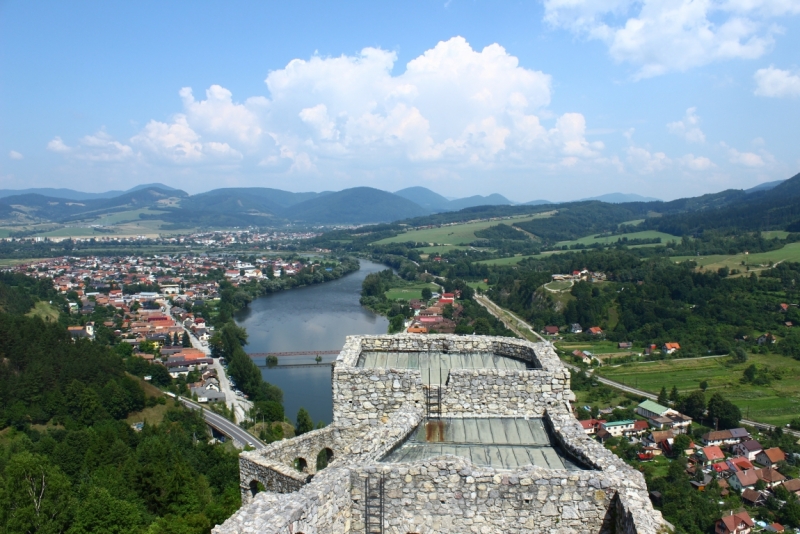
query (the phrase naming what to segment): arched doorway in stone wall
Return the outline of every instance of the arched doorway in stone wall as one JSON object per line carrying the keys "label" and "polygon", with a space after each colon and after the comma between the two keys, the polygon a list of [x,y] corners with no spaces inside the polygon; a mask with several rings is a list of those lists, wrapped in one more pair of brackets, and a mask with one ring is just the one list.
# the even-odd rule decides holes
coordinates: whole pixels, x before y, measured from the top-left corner
{"label": "arched doorway in stone wall", "polygon": [[308,468],[308,464],[305,458],[299,457],[293,461],[293,465],[296,470],[300,472],[309,472]]}
{"label": "arched doorway in stone wall", "polygon": [[334,457],[334,451],[330,448],[324,448],[318,453],[316,461],[316,470],[319,471],[325,468],[332,462]]}
{"label": "arched doorway in stone wall", "polygon": [[253,497],[260,492],[266,490],[262,483],[257,480],[252,480],[249,485],[250,497]]}

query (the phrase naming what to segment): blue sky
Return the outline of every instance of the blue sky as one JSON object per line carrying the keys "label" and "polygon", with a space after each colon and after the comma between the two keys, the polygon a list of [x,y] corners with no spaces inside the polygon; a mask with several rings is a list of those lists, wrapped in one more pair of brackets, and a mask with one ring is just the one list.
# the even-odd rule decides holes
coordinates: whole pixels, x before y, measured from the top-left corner
{"label": "blue sky", "polygon": [[0,188],[62,187],[98,192],[158,181],[194,193],[218,187],[261,186],[297,191],[337,190],[362,184],[391,191],[420,184],[450,197],[498,192],[517,202],[539,199],[566,200],[618,191],[670,199],[788,178],[800,171],[800,0],[607,0],[547,0],[543,2],[449,2],[74,2],[0,2]]}

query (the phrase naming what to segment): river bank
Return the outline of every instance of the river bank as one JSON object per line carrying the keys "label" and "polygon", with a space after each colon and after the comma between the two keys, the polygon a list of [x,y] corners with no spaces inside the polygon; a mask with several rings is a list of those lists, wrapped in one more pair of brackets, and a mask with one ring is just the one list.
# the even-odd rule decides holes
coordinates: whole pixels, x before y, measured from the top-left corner
{"label": "river bank", "polygon": [[[386,334],[389,320],[362,307],[359,302],[362,282],[367,275],[384,270],[385,266],[366,260],[360,260],[360,269],[333,281],[270,294],[256,299],[246,308],[234,314],[234,321],[248,331],[248,344],[245,348],[248,353],[263,353],[340,350],[347,335],[369,335]],[[286,416],[293,421],[300,406],[305,407],[315,422],[330,422],[332,414],[330,358],[325,358],[315,367],[314,355],[282,358],[277,367],[267,368],[264,358],[254,360],[261,370],[264,380],[281,388],[284,393],[284,404]],[[284,368],[282,364],[293,365]]]}

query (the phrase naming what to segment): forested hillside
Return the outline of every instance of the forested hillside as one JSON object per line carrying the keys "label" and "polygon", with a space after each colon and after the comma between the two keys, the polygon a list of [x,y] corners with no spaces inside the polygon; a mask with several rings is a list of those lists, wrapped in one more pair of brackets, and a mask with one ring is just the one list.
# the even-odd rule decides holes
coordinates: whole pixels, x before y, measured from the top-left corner
{"label": "forested hillside", "polygon": [[[17,276],[4,275],[0,285],[0,305],[6,313],[0,313],[0,532],[9,534],[46,533],[158,533],[203,534],[228,517],[240,505],[237,452],[208,442],[206,427],[200,415],[174,404],[164,396],[147,395],[139,380],[125,372],[130,346],[120,345],[120,351],[89,340],[73,341],[62,324],[24,316],[37,297],[50,291],[32,278],[26,286]],[[163,421],[135,431],[126,420],[130,413],[159,405]],[[128,358],[127,367],[154,367],[139,358]]]}
{"label": "forested hillside", "polygon": [[[661,344],[679,341],[684,355],[723,354],[731,351],[738,341],[752,344],[758,336],[767,332],[789,336],[795,332],[784,325],[786,321],[799,322],[800,314],[796,306],[782,312],[780,303],[797,302],[798,294],[794,281],[800,265],[783,263],[760,274],[732,277],[727,269],[713,272],[695,270],[692,262],[679,264],[660,258],[643,260],[637,255],[622,249],[555,255],[543,260],[532,261],[517,269],[497,269],[497,282],[488,293],[494,301],[517,312],[540,329],[547,325],[566,326],[577,322],[585,328],[601,326],[609,340]],[[578,282],[563,293],[554,293],[542,287],[555,274],[585,269],[605,273],[609,280],[604,283]]]}

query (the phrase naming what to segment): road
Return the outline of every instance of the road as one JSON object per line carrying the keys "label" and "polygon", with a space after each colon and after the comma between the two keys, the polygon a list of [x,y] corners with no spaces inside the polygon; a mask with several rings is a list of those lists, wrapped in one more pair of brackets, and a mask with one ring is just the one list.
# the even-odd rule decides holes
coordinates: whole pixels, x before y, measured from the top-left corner
{"label": "road", "polygon": [[183,397],[178,397],[178,400],[191,410],[202,410],[203,417],[208,424],[229,437],[242,449],[246,444],[256,449],[260,449],[266,447],[263,443],[255,437],[234,423],[215,413],[205,409],[200,405]]}
{"label": "road", "polygon": [[[513,313],[500,307],[484,296],[476,294],[474,298],[477,302],[483,306],[494,316],[503,322],[512,331],[524,339],[528,338],[522,331],[523,329],[531,333],[545,343],[551,343],[532,329],[532,327]],[[646,391],[640,390],[606,378],[594,375],[594,378],[601,383],[622,391],[644,397],[653,400],[657,400],[657,395]],[[773,429],[774,425],[759,422],[746,419],[742,419],[741,423],[747,425],[756,427],[760,429]],[[784,432],[800,437],[800,431],[791,430],[782,426]],[[581,370],[577,366],[567,363],[562,360],[562,364],[568,368],[576,371]],[[508,316],[509,316],[517,322],[509,320]],[[589,374],[593,373],[590,369]]]}
{"label": "road", "polygon": [[[241,422],[246,419],[246,415],[252,407],[252,403],[241,397],[236,396],[234,392],[224,368],[217,359],[212,359],[214,363],[210,366],[217,371],[217,377],[220,383],[220,391],[225,394],[227,406],[234,411],[235,418],[237,422]],[[190,339],[193,347],[203,352],[211,359],[211,349],[206,345],[204,346],[192,333],[184,328],[184,331],[188,333]],[[170,315],[171,308],[168,303],[165,306],[166,313]]]}

